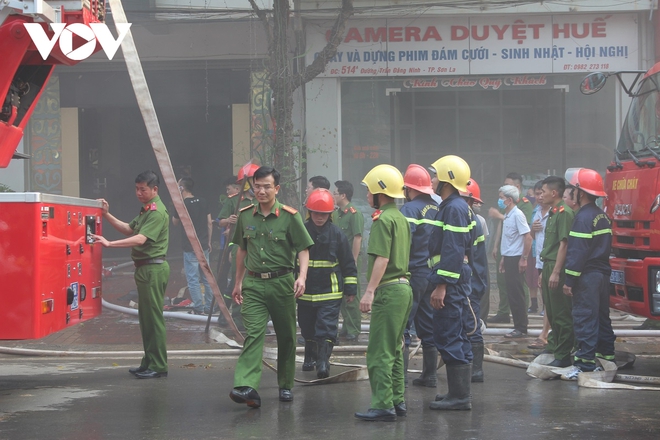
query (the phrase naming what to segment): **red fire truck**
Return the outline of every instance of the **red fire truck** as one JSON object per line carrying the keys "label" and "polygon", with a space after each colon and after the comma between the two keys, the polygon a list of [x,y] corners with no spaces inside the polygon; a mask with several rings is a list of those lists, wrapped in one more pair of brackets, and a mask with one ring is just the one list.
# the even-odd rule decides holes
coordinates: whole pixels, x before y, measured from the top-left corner
{"label": "red fire truck", "polygon": [[[0,193],[0,327],[0,339],[21,339],[38,338],[101,314],[101,248],[93,243],[91,233],[101,233],[101,202],[70,197],[35,193]],[[77,62],[66,56],[55,42],[50,23],[78,24],[103,23],[105,14],[104,0],[0,0],[0,168],[6,168],[12,158],[22,157],[16,151],[30,117],[56,65],[71,65]],[[54,47],[44,61],[24,25],[39,23]],[[88,42],[78,37],[72,37],[72,50]],[[97,42],[96,50],[102,49]]]}
{"label": "red fire truck", "polygon": [[[660,62],[646,72],[591,73],[582,81],[581,91],[587,95],[602,89],[608,76],[616,76],[619,81],[632,100],[611,165],[607,168],[605,187],[608,196],[604,207],[612,220],[613,246],[610,304],[613,308],[654,319],[660,319],[660,96]],[[635,75],[631,85],[624,84],[623,74]]]}

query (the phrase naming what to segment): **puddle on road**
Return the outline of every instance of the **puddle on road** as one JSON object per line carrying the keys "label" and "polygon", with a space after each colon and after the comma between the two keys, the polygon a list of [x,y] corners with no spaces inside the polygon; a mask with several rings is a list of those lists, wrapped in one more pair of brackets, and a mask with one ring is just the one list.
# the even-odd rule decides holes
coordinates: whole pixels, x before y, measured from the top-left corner
{"label": "puddle on road", "polygon": [[92,373],[100,370],[109,369],[114,369],[114,366],[101,367],[76,363],[43,364],[41,363],[19,363],[15,364],[0,364],[0,377],[23,376],[34,376],[48,374],[55,374]]}
{"label": "puddle on road", "polygon": [[66,406],[72,404],[74,400],[78,399],[96,397],[102,395],[104,391],[98,390],[90,390],[72,387],[57,387],[53,388],[42,388],[20,389],[7,390],[2,392],[2,407],[0,410],[0,420],[6,420],[6,417],[20,412],[35,411],[47,411],[64,410]]}

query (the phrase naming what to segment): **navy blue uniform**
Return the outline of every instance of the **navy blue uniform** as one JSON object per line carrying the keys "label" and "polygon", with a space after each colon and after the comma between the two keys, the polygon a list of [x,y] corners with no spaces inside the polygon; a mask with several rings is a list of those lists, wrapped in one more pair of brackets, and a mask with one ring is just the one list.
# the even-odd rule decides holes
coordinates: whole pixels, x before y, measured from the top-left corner
{"label": "navy blue uniform", "polygon": [[472,258],[473,245],[477,238],[475,227],[477,222],[465,200],[460,197],[457,193],[453,193],[440,203],[429,245],[429,252],[433,270],[427,278],[434,289],[439,284],[446,284],[446,292],[443,309],[435,310],[433,319],[434,341],[446,365],[466,364],[472,361],[471,345],[467,336],[468,330],[465,325],[464,315],[470,313],[468,300],[471,290],[471,281],[472,271],[468,263]]}
{"label": "navy blue uniform", "polygon": [[410,330],[414,321],[417,334],[421,340],[423,346],[434,346],[433,337],[433,309],[430,304],[430,296],[433,290],[427,279],[431,271],[428,263],[429,255],[429,242],[435,217],[438,211],[438,205],[430,195],[422,194],[402,206],[400,210],[409,222],[411,233],[411,244],[409,264],[409,270],[411,274],[410,282],[413,293],[413,303],[404,335],[406,345],[410,345]]}
{"label": "navy blue uniform", "polygon": [[308,220],[305,226],[314,243],[309,252],[309,265],[305,293],[297,299],[298,309],[298,321],[302,335],[306,340],[329,341],[336,344],[339,313],[343,296],[355,296],[357,292],[357,269],[348,240],[340,228],[329,221],[321,228],[317,228],[312,221]]}
{"label": "navy blue uniform", "polygon": [[472,210],[472,218],[476,220],[475,227],[474,227],[476,238],[473,243],[472,258],[469,262],[470,267],[472,271],[471,284],[471,291],[469,296],[469,300],[472,312],[465,315],[465,325],[468,331],[470,342],[474,344],[483,343],[483,337],[479,320],[480,312],[480,301],[486,292],[488,279],[488,263],[486,249],[484,232],[481,224]]}
{"label": "navy blue uniform", "polygon": [[607,215],[592,202],[581,207],[576,214],[569,236],[565,269],[566,276],[565,285],[572,288],[573,298],[573,307],[572,312],[575,336],[578,348],[574,357],[574,364],[584,371],[593,371],[596,367],[595,356],[614,361],[614,345],[615,339],[609,315],[609,281],[611,270],[609,260],[612,239],[611,222]]}

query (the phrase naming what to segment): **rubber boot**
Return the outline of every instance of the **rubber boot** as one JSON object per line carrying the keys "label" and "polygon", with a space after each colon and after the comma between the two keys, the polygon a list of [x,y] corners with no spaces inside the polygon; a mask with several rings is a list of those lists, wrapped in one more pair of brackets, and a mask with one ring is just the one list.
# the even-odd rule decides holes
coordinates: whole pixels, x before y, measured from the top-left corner
{"label": "rubber boot", "polygon": [[422,346],[423,354],[423,362],[422,373],[420,377],[413,380],[412,384],[416,386],[433,387],[437,387],[437,374],[438,352],[436,346]]}
{"label": "rubber boot", "polygon": [[333,344],[329,341],[326,340],[319,343],[318,361],[316,365],[317,377],[320,379],[329,377],[329,372],[330,368],[329,359],[333,348]]}
{"label": "rubber boot", "polygon": [[473,356],[472,371],[471,382],[475,383],[479,383],[484,382],[484,375],[482,367],[483,366],[484,348],[484,343],[471,343]]}
{"label": "rubber boot", "polygon": [[[436,395],[436,400],[432,402],[429,407],[433,410],[471,410],[471,396],[470,392],[472,364],[455,364],[446,366],[447,372],[448,395]],[[439,396],[442,400],[437,400]]]}
{"label": "rubber boot", "polygon": [[404,344],[403,353],[403,358],[404,380],[404,385],[406,389],[408,386],[408,377],[407,373],[409,362],[409,346]]}
{"label": "rubber boot", "polygon": [[304,361],[302,367],[302,371],[314,371],[317,363],[317,345],[316,341],[312,340],[305,340],[305,344]]}

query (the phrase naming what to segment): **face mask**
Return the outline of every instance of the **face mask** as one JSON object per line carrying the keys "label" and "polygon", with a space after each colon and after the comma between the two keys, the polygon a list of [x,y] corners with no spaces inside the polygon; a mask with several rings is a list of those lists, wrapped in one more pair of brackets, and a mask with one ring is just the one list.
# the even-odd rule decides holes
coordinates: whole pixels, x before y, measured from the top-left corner
{"label": "face mask", "polygon": [[474,203],[472,207],[473,211],[478,214],[481,212],[481,205],[477,203]]}
{"label": "face mask", "polygon": [[442,188],[443,188],[446,183],[447,182],[439,182],[436,188],[435,194],[436,193],[439,197],[441,194]]}
{"label": "face mask", "polygon": [[500,199],[498,199],[498,206],[499,208],[505,210],[507,206],[505,205],[504,200]]}

